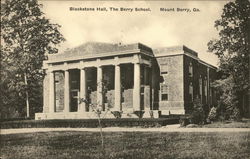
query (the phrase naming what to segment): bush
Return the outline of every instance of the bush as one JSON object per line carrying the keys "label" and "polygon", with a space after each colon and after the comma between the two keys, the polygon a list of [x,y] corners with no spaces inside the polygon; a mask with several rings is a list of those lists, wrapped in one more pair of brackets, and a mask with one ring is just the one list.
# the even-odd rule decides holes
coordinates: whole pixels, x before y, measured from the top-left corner
{"label": "bush", "polygon": [[241,117],[240,111],[239,108],[240,108],[239,101],[239,93],[235,88],[235,84],[234,80],[232,76],[230,76],[227,78],[222,80],[218,80],[216,81],[212,84],[218,93],[219,97],[220,97],[218,103],[219,101],[219,105],[217,111],[219,118],[221,118],[224,120],[239,120]]}
{"label": "bush", "polygon": [[240,111],[238,108],[234,108],[232,111],[231,115],[230,113],[230,118],[231,120],[240,121],[241,118]]}
{"label": "bush", "polygon": [[211,121],[215,121],[217,118],[217,108],[216,107],[212,107],[208,115],[208,120]]}
{"label": "bush", "polygon": [[204,124],[205,118],[205,113],[203,109],[203,106],[199,98],[196,98],[193,103],[193,108],[191,114],[191,124]]}
{"label": "bush", "polygon": [[134,111],[134,114],[138,116],[140,118],[142,118],[144,113],[146,112],[142,111]]}
{"label": "bush", "polygon": [[184,127],[188,125],[189,123],[190,125],[191,119],[189,116],[181,116],[179,122],[181,127]]}
{"label": "bush", "polygon": [[111,112],[114,116],[116,118],[121,118],[122,114],[122,111],[111,111]]}
{"label": "bush", "polygon": [[[60,119],[56,120],[30,120],[10,121],[0,122],[1,129],[20,128],[47,128],[66,127],[79,128],[83,127],[90,128],[96,128],[99,126],[98,121],[97,119]],[[145,119],[132,118],[128,119],[124,118],[116,119],[103,119],[101,120],[103,128],[104,127],[112,127],[116,126],[121,127],[138,127],[136,126],[143,127],[152,127],[159,126],[159,125],[163,126],[171,124],[177,124],[179,119],[177,118],[168,118],[170,119],[165,118],[161,118],[153,119],[149,118]]]}

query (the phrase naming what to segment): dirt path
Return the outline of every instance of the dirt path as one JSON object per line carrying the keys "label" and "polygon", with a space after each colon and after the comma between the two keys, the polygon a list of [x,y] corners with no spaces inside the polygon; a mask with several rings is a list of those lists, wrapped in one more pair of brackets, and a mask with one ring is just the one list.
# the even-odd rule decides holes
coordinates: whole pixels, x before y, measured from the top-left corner
{"label": "dirt path", "polygon": [[[168,126],[159,128],[140,128],[132,127],[134,128],[115,127],[111,127],[103,128],[103,131],[106,132],[250,132],[250,128],[179,128],[179,125],[170,125],[172,126]],[[98,132],[99,130],[99,128],[22,128],[20,129],[4,129],[0,130],[0,135],[7,134],[27,133],[40,132],[59,131],[79,131]]]}

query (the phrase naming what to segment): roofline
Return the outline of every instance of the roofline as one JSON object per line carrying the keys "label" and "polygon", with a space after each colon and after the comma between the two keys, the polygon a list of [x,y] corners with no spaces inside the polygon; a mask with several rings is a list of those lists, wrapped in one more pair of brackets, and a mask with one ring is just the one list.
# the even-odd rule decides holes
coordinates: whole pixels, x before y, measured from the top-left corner
{"label": "roofline", "polygon": [[[150,53],[146,51],[139,49],[134,49],[134,50],[118,51],[120,52],[114,51],[116,52],[107,52],[94,55],[81,56],[70,58],[61,59],[57,60],[51,60],[43,61],[48,64],[51,63],[56,63],[70,61],[74,61],[88,59],[92,59],[105,57],[109,57],[123,55],[132,54],[136,54],[140,53],[147,56],[154,57],[153,55],[150,55]],[[111,53],[113,54],[110,54]]]}
{"label": "roofline", "polygon": [[[169,47],[164,47],[158,48],[158,49],[171,48],[169,49],[174,48],[172,49],[177,48],[176,50],[181,51],[180,53],[176,53],[175,55],[175,53],[171,54],[171,53],[169,54],[155,55],[156,58],[165,57],[174,56],[185,55],[194,59],[198,61],[198,62],[203,64],[207,66],[208,67],[215,69],[217,69],[217,67],[210,64],[200,59],[198,55],[200,55],[197,52],[191,49],[184,45],[179,45],[175,46]],[[192,53],[197,54],[197,56],[194,56]],[[192,54],[189,54],[187,53],[191,53]],[[156,50],[157,50],[157,49],[153,49]]]}
{"label": "roofline", "polygon": [[219,69],[215,66],[213,66],[213,65],[206,62],[200,59],[199,58],[199,62],[205,65],[214,69]]}

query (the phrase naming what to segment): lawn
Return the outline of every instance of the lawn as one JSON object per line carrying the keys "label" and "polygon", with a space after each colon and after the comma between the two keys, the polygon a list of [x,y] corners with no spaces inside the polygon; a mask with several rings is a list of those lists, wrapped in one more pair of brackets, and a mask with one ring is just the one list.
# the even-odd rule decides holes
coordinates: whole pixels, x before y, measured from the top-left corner
{"label": "lawn", "polygon": [[121,158],[128,159],[144,159],[189,158],[219,158],[221,159],[238,158],[242,159],[250,157],[250,132],[244,132],[239,133],[233,132],[221,132],[205,133],[197,132],[193,133],[183,132],[176,133],[156,132],[104,132],[105,142],[105,153],[100,154],[100,136],[98,132],[79,132],[69,131],[67,132],[55,132],[37,133],[1,135],[1,155],[2,159],[8,158],[9,159],[16,159],[20,158],[27,159],[42,159],[46,158],[51,159],[74,158],[78,159],[80,158],[84,159],[93,158],[110,158],[117,159]]}
{"label": "lawn", "polygon": [[228,121],[220,122],[216,122],[209,124],[203,126],[203,127],[212,128],[250,128],[250,119],[242,119],[242,121]]}

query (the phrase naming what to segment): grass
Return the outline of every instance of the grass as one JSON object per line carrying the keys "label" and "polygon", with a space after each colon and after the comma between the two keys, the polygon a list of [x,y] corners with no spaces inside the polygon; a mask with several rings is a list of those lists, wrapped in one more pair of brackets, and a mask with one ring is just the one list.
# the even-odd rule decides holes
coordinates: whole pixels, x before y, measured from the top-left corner
{"label": "grass", "polygon": [[230,121],[220,122],[216,122],[209,124],[203,126],[203,127],[212,128],[250,128],[250,119],[242,119],[242,121]]}
{"label": "grass", "polygon": [[104,153],[100,153],[100,134],[97,132],[77,132],[69,131],[67,132],[57,132],[35,133],[21,134],[1,135],[1,155],[2,159],[17,159],[21,158],[28,159],[37,159],[50,158],[57,159],[68,158],[66,159],[74,158],[78,159],[81,158],[86,159],[91,158],[95,159],[100,158],[107,159],[105,158],[120,159],[155,159],[178,158],[218,158],[223,159],[238,158],[242,159],[250,157],[250,132],[244,132],[239,133],[233,132],[221,132],[205,133],[197,132],[193,133],[183,132],[176,133],[138,132],[104,132],[105,142]]}

